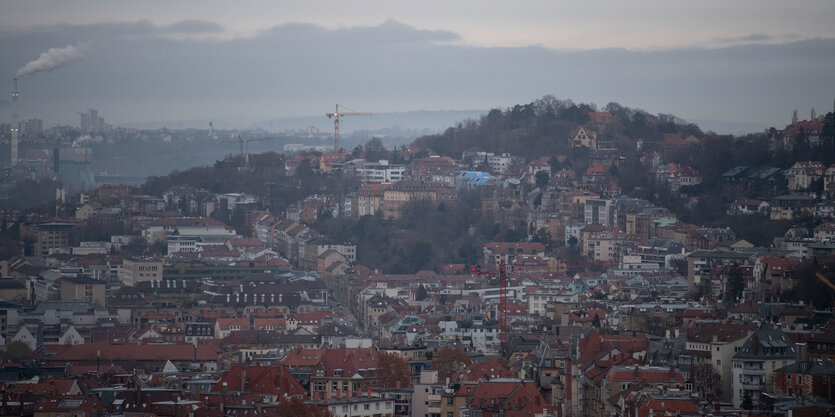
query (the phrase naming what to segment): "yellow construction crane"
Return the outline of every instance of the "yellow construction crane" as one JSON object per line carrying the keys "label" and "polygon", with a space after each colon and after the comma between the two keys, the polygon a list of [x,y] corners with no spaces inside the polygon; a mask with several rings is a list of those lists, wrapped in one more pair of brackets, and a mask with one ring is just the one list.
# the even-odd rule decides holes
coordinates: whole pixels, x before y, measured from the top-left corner
{"label": "yellow construction crane", "polygon": [[339,152],[339,126],[341,117],[352,116],[370,116],[374,113],[366,112],[340,112],[337,103],[335,112],[331,113],[326,113],[326,117],[334,119],[334,152]]}
{"label": "yellow construction crane", "polygon": [[834,284],[822,274],[820,272],[816,272],[815,274],[818,279],[825,285],[834,291],[835,291],[835,284]]}

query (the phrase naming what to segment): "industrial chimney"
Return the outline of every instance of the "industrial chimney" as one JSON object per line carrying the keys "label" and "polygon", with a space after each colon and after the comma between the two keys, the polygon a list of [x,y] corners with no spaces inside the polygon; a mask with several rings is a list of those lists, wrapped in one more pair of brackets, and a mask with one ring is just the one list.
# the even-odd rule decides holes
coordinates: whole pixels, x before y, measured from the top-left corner
{"label": "industrial chimney", "polygon": [[12,105],[11,134],[11,147],[10,166],[16,166],[18,161],[19,122],[18,121],[18,98],[19,94],[18,87],[18,78],[13,78]]}

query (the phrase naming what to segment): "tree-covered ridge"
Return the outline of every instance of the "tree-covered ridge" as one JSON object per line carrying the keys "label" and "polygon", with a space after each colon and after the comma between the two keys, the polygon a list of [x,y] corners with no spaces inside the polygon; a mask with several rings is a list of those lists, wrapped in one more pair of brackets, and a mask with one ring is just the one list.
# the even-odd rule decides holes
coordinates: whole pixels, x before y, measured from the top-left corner
{"label": "tree-covered ridge", "polygon": [[617,143],[630,143],[636,140],[658,141],[665,134],[676,133],[686,136],[692,135],[703,136],[702,132],[696,125],[669,114],[654,115],[642,110],[625,107],[613,102],[600,109],[593,104],[577,104],[569,100],[560,100],[549,94],[528,104],[518,105],[505,109],[493,109],[480,119],[463,121],[441,134],[422,137],[416,140],[414,144],[422,149],[430,149],[440,154],[458,157],[465,151],[475,150],[531,157],[566,153],[570,151],[569,134],[579,125],[590,123],[590,112],[608,112],[612,117],[611,121],[596,128],[599,139]]}

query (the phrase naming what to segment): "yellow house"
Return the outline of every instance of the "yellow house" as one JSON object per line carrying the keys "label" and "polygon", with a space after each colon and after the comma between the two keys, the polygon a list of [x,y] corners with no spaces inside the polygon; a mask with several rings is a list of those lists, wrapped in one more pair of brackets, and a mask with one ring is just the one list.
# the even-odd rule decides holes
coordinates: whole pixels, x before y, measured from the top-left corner
{"label": "yellow house", "polygon": [[570,133],[570,138],[572,147],[584,147],[592,149],[597,149],[597,133],[592,130],[588,130],[583,126],[581,125],[576,128]]}
{"label": "yellow house", "polygon": [[86,220],[92,217],[99,211],[103,208],[101,205],[95,202],[91,202],[83,205],[76,210],[75,215],[76,219],[81,220]]}

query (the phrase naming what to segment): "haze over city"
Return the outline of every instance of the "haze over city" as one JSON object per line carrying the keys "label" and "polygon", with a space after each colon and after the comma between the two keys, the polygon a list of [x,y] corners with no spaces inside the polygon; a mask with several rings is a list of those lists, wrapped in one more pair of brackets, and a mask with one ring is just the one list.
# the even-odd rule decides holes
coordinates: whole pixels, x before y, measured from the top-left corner
{"label": "haze over city", "polygon": [[115,4],[92,1],[4,2],[0,16],[0,50],[5,51],[0,70],[9,84],[16,71],[48,49],[85,44],[84,56],[69,67],[21,79],[21,116],[43,118],[48,125],[73,123],[77,109],[98,108],[115,124],[157,121],[210,120],[240,127],[267,120],[322,114],[324,104],[342,103],[360,111],[397,112],[420,110],[484,110],[526,102],[545,94],[602,106],[611,101],[656,112],[668,112],[693,121],[718,121],[710,126],[738,125],[750,130],[789,120],[791,109],[830,109],[835,65],[835,30],[830,23],[835,7],[828,1],[780,2],[703,2],[675,5],[664,2],[525,2],[520,5],[503,2],[338,2],[143,2],[139,4]]}
{"label": "haze over city", "polygon": [[0,417],[835,417],[835,24],[835,2],[754,0],[693,2],[600,0],[460,1],[180,1],[0,1],[0,91],[0,148]]}

